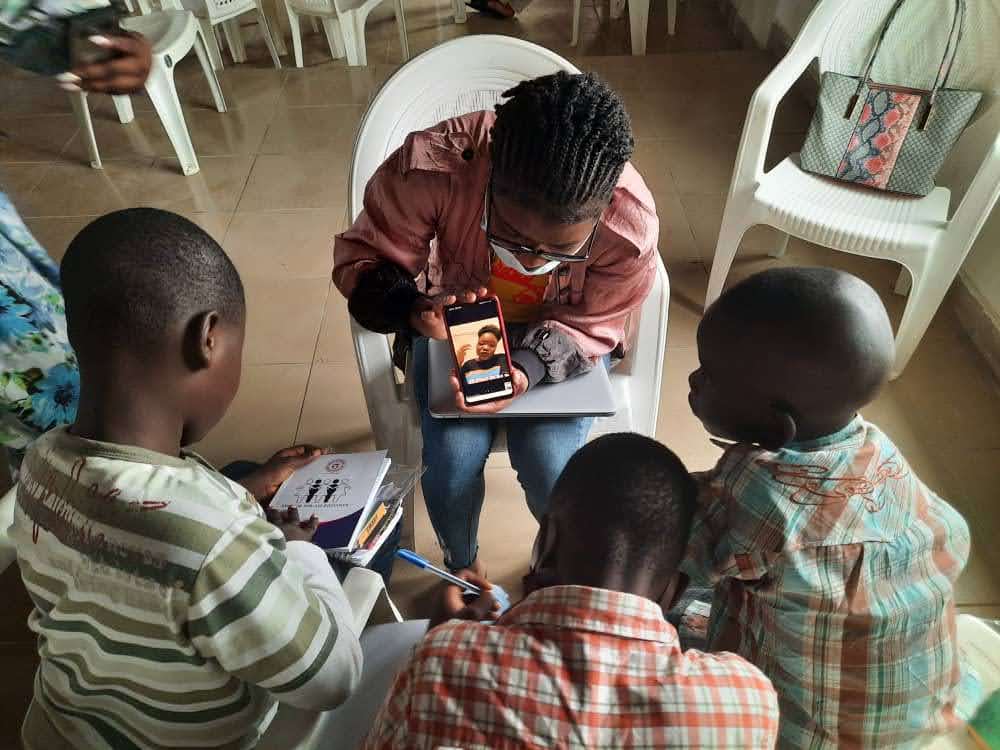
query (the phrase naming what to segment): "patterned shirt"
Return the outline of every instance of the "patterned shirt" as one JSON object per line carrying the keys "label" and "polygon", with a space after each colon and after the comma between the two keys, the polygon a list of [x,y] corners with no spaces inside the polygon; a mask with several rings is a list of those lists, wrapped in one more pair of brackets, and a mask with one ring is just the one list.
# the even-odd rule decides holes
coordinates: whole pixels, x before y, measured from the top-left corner
{"label": "patterned shirt", "polygon": [[820,439],[792,444],[775,453],[742,443],[729,447],[714,470],[701,476],[701,513],[692,533],[686,568],[691,575],[718,581],[709,627],[709,648],[737,651],[763,670],[777,688],[781,709],[781,745],[789,748],[902,747],[918,744],[920,735],[952,726],[960,676],[955,630],[954,585],[969,556],[970,534],[964,519],[918,479],[892,442],[876,427],[857,417],[841,431]]}
{"label": "patterned shirt", "polygon": [[20,451],[47,429],[70,422],[75,418],[79,393],[79,375],[75,356],[68,342],[58,268],[32,236],[19,217],[6,195],[0,192],[0,445]]}
{"label": "patterned shirt", "polygon": [[503,750],[517,748],[771,748],[776,740],[778,720],[776,696],[766,677],[735,654],[709,654],[680,650],[677,634],[654,602],[634,595],[589,587],[559,586],[536,591],[492,625],[454,620],[430,631],[398,678],[365,744],[366,750],[397,748],[447,748]]}
{"label": "patterned shirt", "polygon": [[191,453],[179,457],[74,437],[62,426],[34,442],[24,460],[10,536],[17,549],[21,575],[34,604],[28,625],[38,636],[40,663],[24,735],[27,750],[165,748],[252,748],[274,715],[277,699],[313,711],[342,703],[359,678],[361,653],[351,609],[323,551],[308,542],[285,542],[281,532],[262,518],[261,508],[245,489],[217,473]]}

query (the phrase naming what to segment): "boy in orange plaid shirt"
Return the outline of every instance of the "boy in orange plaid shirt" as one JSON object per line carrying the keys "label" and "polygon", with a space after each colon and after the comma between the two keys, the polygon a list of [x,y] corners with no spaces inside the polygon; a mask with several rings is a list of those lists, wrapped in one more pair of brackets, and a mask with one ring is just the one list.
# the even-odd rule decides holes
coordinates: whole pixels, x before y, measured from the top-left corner
{"label": "boy in orange plaid shirt", "polygon": [[[577,452],[559,477],[537,539],[533,581],[536,589],[492,624],[477,622],[489,614],[494,601],[488,590],[458,617],[430,631],[398,678],[364,746],[369,749],[498,748],[770,748],[775,744],[778,722],[776,696],[767,678],[737,655],[681,651],[676,630],[665,620],[659,603],[675,601],[681,590],[677,570],[690,528],[695,489],[690,476],[674,453],[652,440],[632,433],[600,437]],[[459,608],[457,586],[449,590],[452,611]]]}

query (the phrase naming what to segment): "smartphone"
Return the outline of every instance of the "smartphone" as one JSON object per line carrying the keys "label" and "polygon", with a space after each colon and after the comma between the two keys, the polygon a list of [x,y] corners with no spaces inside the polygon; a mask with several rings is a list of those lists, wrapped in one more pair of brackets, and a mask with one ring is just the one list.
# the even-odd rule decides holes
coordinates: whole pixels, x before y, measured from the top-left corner
{"label": "smartphone", "polygon": [[68,29],[69,56],[72,68],[105,62],[117,56],[117,52],[100,46],[89,40],[93,36],[113,36],[122,34],[119,23],[124,14],[124,7],[113,1],[110,6],[89,11],[69,18]]}
{"label": "smartphone", "polygon": [[450,305],[444,311],[446,326],[465,403],[469,406],[507,399],[513,396],[512,368],[506,331],[497,297],[492,296],[473,303]]}

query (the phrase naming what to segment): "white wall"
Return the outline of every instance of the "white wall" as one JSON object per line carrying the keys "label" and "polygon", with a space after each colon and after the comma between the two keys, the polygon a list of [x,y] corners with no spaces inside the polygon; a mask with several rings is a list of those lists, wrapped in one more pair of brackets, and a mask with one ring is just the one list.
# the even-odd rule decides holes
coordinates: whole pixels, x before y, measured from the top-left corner
{"label": "white wall", "polygon": [[[963,266],[960,277],[996,324],[1000,328],[1000,204],[997,205],[980,234]],[[818,0],[730,0],[740,17],[747,25],[756,43],[762,47],[766,45],[773,26],[777,26],[791,38],[795,36]],[[957,173],[964,173],[964,178],[957,179],[960,184],[967,182],[981,157],[988,138],[964,138],[951,158],[949,167]],[[998,20],[997,4],[991,0],[970,0],[970,10],[990,15],[992,23]],[[977,128],[995,132],[1000,125],[999,116],[990,123],[977,123]],[[910,0],[916,4],[926,0]],[[979,6],[972,10],[973,3]]]}

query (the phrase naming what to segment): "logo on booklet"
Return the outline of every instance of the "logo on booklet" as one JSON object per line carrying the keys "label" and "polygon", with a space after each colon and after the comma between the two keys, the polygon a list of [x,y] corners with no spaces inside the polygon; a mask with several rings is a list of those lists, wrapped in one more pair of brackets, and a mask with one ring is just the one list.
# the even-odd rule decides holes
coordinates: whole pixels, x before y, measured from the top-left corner
{"label": "logo on booklet", "polygon": [[339,458],[330,461],[326,466],[326,470],[331,473],[338,473],[342,471],[345,466],[345,461]]}

